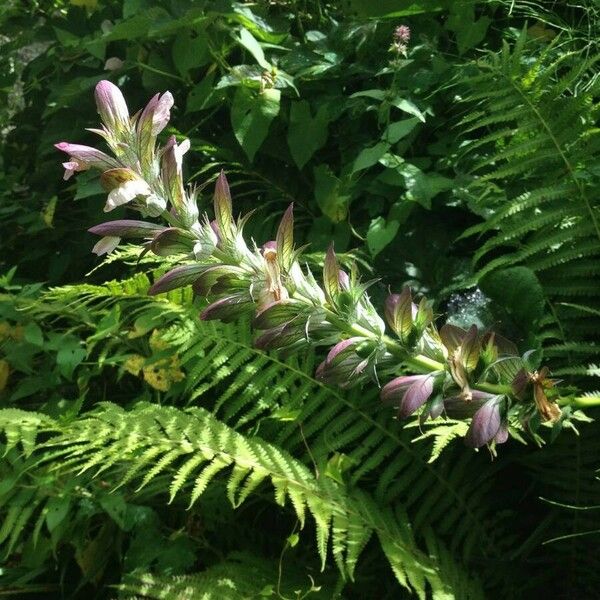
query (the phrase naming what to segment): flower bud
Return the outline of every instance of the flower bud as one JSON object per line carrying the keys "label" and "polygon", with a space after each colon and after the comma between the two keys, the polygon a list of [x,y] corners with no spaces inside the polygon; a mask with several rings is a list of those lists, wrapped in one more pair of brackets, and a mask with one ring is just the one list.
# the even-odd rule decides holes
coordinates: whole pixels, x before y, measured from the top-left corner
{"label": "flower bud", "polygon": [[153,253],[159,256],[166,256],[176,254],[186,254],[192,251],[194,244],[194,240],[190,233],[184,230],[176,228],[166,228],[155,236],[150,246]]}
{"label": "flower bud", "polygon": [[233,222],[232,205],[229,185],[223,170],[217,178],[213,199],[215,216],[216,222],[218,226],[221,241],[230,239],[231,235],[231,229]]}
{"label": "flower bud", "polygon": [[276,250],[280,268],[285,271],[289,269],[292,263],[294,255],[293,234],[294,223],[293,214],[293,204],[290,205],[284,214],[277,231],[276,238]]}
{"label": "flower bud", "polygon": [[386,301],[384,310],[386,319],[389,325],[399,338],[403,344],[408,344],[410,340],[413,329],[413,317],[417,312],[416,306],[412,302],[412,294],[409,287],[405,287],[401,294],[393,294],[389,296]]}
{"label": "flower bud", "polygon": [[392,404],[398,407],[398,414],[400,418],[405,418],[409,416],[424,404],[425,404],[433,392],[435,380],[434,375],[425,375],[403,376],[394,379],[383,387],[381,393],[381,400],[386,404]]}
{"label": "flower bud", "polygon": [[117,220],[99,224],[87,230],[91,233],[102,236],[116,236],[122,238],[151,238],[167,228],[163,226],[143,221],[131,220]]}
{"label": "flower bud", "polygon": [[494,396],[483,404],[476,412],[473,417],[465,438],[466,444],[474,448],[479,448],[491,442],[498,436],[501,441],[504,437],[504,432],[501,430],[503,422],[503,411],[505,403],[504,397],[500,396]]}
{"label": "flower bud", "polygon": [[282,325],[295,319],[301,315],[302,311],[305,307],[304,303],[289,299],[271,303],[262,309],[258,311],[253,321],[254,327],[258,329],[268,329]]}
{"label": "flower bud", "polygon": [[341,341],[331,348],[325,360],[318,368],[316,374],[318,378],[328,383],[344,387],[348,387],[354,383],[358,382],[358,378],[363,375],[369,364],[368,358],[363,358],[356,353],[356,349],[365,341],[365,338],[359,337],[353,337]]}
{"label": "flower bud", "polygon": [[174,142],[173,136],[163,155],[162,164],[162,178],[165,187],[168,191],[171,202],[175,210],[177,215],[185,225],[190,226],[197,220],[197,212],[191,219],[186,210],[186,197],[183,182],[182,166],[183,162],[183,156],[188,150],[190,146],[190,142],[186,139],[179,145]]}
{"label": "flower bud", "polygon": [[167,292],[194,283],[199,276],[207,267],[201,264],[192,264],[190,265],[183,265],[175,268],[169,271],[159,278],[151,287],[148,292],[149,296]]}
{"label": "flower bud", "polygon": [[255,340],[254,347],[263,350],[268,350],[285,348],[305,341],[305,333],[303,327],[288,321],[287,323],[268,329]]}
{"label": "flower bud", "polygon": [[193,284],[194,291],[197,295],[205,297],[212,294],[230,292],[240,289],[248,289],[248,282],[244,270],[239,267],[231,265],[220,264],[206,268],[199,274]]}
{"label": "flower bud", "polygon": [[119,88],[107,80],[102,80],[97,85],[95,89],[95,95],[97,108],[103,122],[108,130],[112,133],[116,135],[123,132],[129,132],[131,128],[128,108],[125,100]]}
{"label": "flower bud", "polygon": [[339,271],[340,271],[338,262],[334,250],[332,243],[329,247],[325,257],[323,272],[323,280],[325,295],[328,302],[334,303],[340,291]]}
{"label": "flower bud", "polygon": [[243,314],[251,311],[254,307],[254,302],[247,292],[235,294],[222,298],[208,305],[200,314],[200,319],[205,320],[220,320],[226,322],[234,320]]}
{"label": "flower bud", "polygon": [[470,418],[482,407],[484,403],[494,397],[492,394],[477,390],[470,390],[469,393],[464,393],[444,399],[444,410],[449,418],[460,420]]}

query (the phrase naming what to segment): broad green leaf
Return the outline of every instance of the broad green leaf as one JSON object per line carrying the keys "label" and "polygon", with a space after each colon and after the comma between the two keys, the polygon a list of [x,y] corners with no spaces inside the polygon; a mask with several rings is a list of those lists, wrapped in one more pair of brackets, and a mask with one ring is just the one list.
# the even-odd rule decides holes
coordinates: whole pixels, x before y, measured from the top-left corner
{"label": "broad green leaf", "polygon": [[189,29],[179,32],[172,47],[172,58],[175,66],[181,75],[185,77],[190,70],[204,65],[210,61],[210,54],[205,32]]}
{"label": "broad green leaf", "polygon": [[415,117],[392,123],[387,128],[381,138],[385,141],[394,144],[412,132],[416,125],[419,123],[420,119]]}
{"label": "broad green leaf", "polygon": [[270,124],[280,111],[280,91],[275,89],[267,89],[259,93],[244,87],[239,87],[235,94],[231,111],[231,123],[236,137],[250,161],[250,163],[267,136]]}
{"label": "broad green leaf", "polygon": [[317,202],[323,213],[334,223],[338,223],[346,218],[350,199],[350,195],[346,193],[339,178],[334,175],[327,165],[318,165],[313,171],[315,179],[315,195]]}
{"label": "broad green leaf", "polygon": [[452,4],[451,12],[446,24],[446,29],[455,32],[459,53],[461,55],[481,42],[485,37],[488,28],[491,23],[491,19],[485,15],[475,20],[475,13],[473,4],[467,3],[456,2]]}
{"label": "broad green leaf", "polygon": [[299,169],[303,168],[317,150],[323,146],[327,140],[328,134],[327,128],[329,120],[327,107],[321,106],[314,117],[311,113],[310,104],[304,100],[292,102],[290,109],[290,118],[287,139],[292,157]]}
{"label": "broad green leaf", "polygon": [[67,379],[71,378],[75,369],[87,355],[86,349],[80,347],[76,348],[68,346],[60,349],[57,353],[56,361],[62,375]]}
{"label": "broad green leaf", "polygon": [[385,99],[386,93],[384,90],[378,89],[371,89],[353,93],[350,98],[362,97],[366,97],[382,101]]}
{"label": "broad green leaf", "polygon": [[23,332],[25,340],[30,343],[36,346],[43,346],[44,340],[43,332],[39,326],[34,322],[30,322],[24,327]]}
{"label": "broad green leaf", "polygon": [[211,72],[206,75],[199,84],[195,85],[190,91],[187,98],[186,108],[186,112],[189,113],[201,111],[211,107],[218,103],[224,96],[224,92],[219,90],[215,89],[214,83],[215,73]]}
{"label": "broad green leaf", "polygon": [[367,245],[373,257],[380,253],[395,237],[399,229],[399,223],[396,221],[387,222],[383,217],[379,216],[371,221],[366,235]]}
{"label": "broad green leaf", "polygon": [[270,70],[271,66],[265,57],[264,52],[260,44],[246,28],[241,28],[239,42],[243,46],[250,52],[257,62],[263,69]]}
{"label": "broad green leaf", "polygon": [[425,122],[425,116],[413,102],[407,99],[396,97],[391,103],[392,105],[401,110],[418,118],[421,122]]}
{"label": "broad green leaf", "polygon": [[64,520],[68,513],[70,505],[70,496],[58,496],[56,497],[51,497],[48,501],[45,507],[45,518],[47,527],[49,532],[52,533],[57,526]]}
{"label": "broad green leaf", "polygon": [[390,146],[385,142],[380,142],[369,148],[366,148],[360,152],[354,162],[352,170],[353,173],[366,169],[378,163],[381,158],[388,150]]}
{"label": "broad green leaf", "polygon": [[404,178],[407,191],[406,197],[410,200],[417,202],[429,210],[431,207],[431,200],[439,193],[451,189],[454,182],[450,179],[435,173],[425,173],[415,166],[409,163],[405,163],[396,168]]}
{"label": "broad green leaf", "polygon": [[107,493],[101,497],[99,502],[102,507],[117,524],[122,530],[129,530],[134,523],[127,523],[126,517],[127,509],[127,505],[122,495],[117,493]]}

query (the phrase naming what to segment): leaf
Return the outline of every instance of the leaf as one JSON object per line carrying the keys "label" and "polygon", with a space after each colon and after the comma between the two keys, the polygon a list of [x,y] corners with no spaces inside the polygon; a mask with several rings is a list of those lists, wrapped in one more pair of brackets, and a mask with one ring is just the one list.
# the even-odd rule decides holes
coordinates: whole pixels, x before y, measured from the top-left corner
{"label": "leaf", "polygon": [[396,221],[387,222],[383,217],[379,216],[372,220],[369,226],[366,237],[367,245],[372,256],[374,257],[382,251],[395,237],[399,229],[400,224]]}
{"label": "leaf", "polygon": [[468,50],[474,47],[484,39],[488,28],[491,23],[491,19],[487,16],[483,16],[475,20],[474,4],[468,3],[453,2],[451,12],[446,24],[446,28],[456,34],[456,36],[459,53],[461,56]]}
{"label": "leaf", "polygon": [[398,97],[391,101],[392,105],[406,113],[411,114],[416,117],[420,121],[425,123],[425,117],[424,115],[413,102],[407,99]]}
{"label": "leaf", "polygon": [[501,306],[505,308],[519,326],[527,331],[531,331],[544,314],[545,298],[543,289],[534,272],[527,267],[517,266],[494,272],[484,277],[479,283],[480,287],[484,293]]}
{"label": "leaf", "polygon": [[315,195],[317,202],[323,213],[334,223],[338,223],[346,218],[347,214],[350,197],[343,188],[341,180],[333,174],[333,173],[326,164],[315,167],[313,171],[315,179]]}
{"label": "leaf", "polygon": [[210,59],[210,53],[205,32],[191,29],[179,30],[172,47],[172,59],[175,66],[181,75],[185,77],[190,70],[204,65],[208,63]]}
{"label": "leaf", "polygon": [[398,0],[378,0],[376,3],[371,0],[351,0],[351,6],[361,17],[371,17],[395,19],[401,17],[424,13],[438,12],[447,8],[447,3],[443,0],[418,0],[398,2]]}
{"label": "leaf", "polygon": [[25,326],[23,330],[24,339],[29,343],[33,345],[41,347],[44,343],[44,338],[43,333],[41,329],[36,323],[32,321]]}
{"label": "leaf", "polygon": [[380,142],[369,148],[366,148],[360,152],[354,162],[352,169],[352,174],[368,168],[378,163],[381,158],[389,149],[389,144],[386,142]]}
{"label": "leaf", "polygon": [[292,157],[298,168],[302,169],[318,149],[322,147],[327,140],[328,134],[327,126],[329,122],[329,112],[326,106],[321,106],[314,117],[312,116],[309,102],[301,100],[291,103],[287,141]]}
{"label": "leaf", "polygon": [[366,97],[382,101],[385,99],[386,93],[384,90],[378,89],[371,89],[369,90],[365,90],[357,92],[351,94],[350,98]]}
{"label": "leaf", "polygon": [[387,127],[382,137],[383,140],[391,144],[395,144],[401,139],[409,134],[415,127],[419,123],[420,119],[415,117],[392,123]]}
{"label": "leaf", "polygon": [[67,379],[71,379],[72,376],[75,369],[83,360],[87,354],[86,350],[84,348],[67,346],[60,349],[59,350],[56,358],[57,364],[62,375]]}
{"label": "leaf", "polygon": [[70,505],[70,496],[59,496],[55,497],[50,497],[45,507],[45,518],[47,527],[49,532],[52,533],[68,514]]}
{"label": "leaf", "polygon": [[215,71],[209,73],[196,85],[188,93],[186,105],[186,112],[189,113],[201,111],[211,107],[218,103],[224,96],[224,92],[215,89],[214,83],[215,75]]}
{"label": "leaf", "polygon": [[126,519],[127,505],[122,495],[117,493],[111,493],[102,496],[100,499],[100,504],[102,507],[117,524],[122,530],[128,530],[132,524],[128,527]]}
{"label": "leaf", "polygon": [[405,163],[395,168],[404,178],[405,184],[407,191],[406,197],[410,200],[417,202],[427,209],[431,209],[431,200],[439,193],[453,188],[453,180],[434,173],[425,173],[415,166],[409,163]]}
{"label": "leaf", "polygon": [[266,138],[270,124],[280,111],[280,91],[275,89],[267,89],[259,94],[246,87],[238,87],[235,94],[231,111],[231,123],[236,137],[250,161],[252,161],[256,153]]}
{"label": "leaf", "polygon": [[271,70],[271,65],[265,58],[263,50],[260,44],[252,34],[245,28],[241,28],[239,41],[241,45],[247,49],[263,69],[267,70]]}

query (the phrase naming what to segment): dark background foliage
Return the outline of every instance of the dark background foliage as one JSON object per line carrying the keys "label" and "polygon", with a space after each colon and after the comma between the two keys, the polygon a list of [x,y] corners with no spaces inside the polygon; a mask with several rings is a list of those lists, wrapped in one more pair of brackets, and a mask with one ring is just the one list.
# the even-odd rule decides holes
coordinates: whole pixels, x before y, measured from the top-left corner
{"label": "dark background foliage", "polygon": [[[150,339],[153,330],[166,330],[175,318],[159,305],[137,303],[145,291],[133,253],[99,267],[86,229],[102,221],[103,190],[89,172],[64,183],[54,142],[95,143],[85,128],[98,124],[92,89],[104,77],[119,84],[134,112],[158,91],[170,90],[176,101],[167,133],[192,140],[186,166],[188,180],[201,188],[201,208],[208,207],[214,180],[222,167],[231,181],[236,211],[257,210],[248,231],[259,242],[271,238],[284,208],[295,202],[299,243],[308,243],[315,263],[332,240],[342,257],[353,259],[379,279],[373,294],[377,300],[406,283],[433,299],[438,313],[448,312],[454,323],[492,326],[514,339],[522,350],[539,350],[557,373],[590,394],[597,387],[598,363],[600,233],[590,217],[598,217],[598,13],[593,2],[432,1],[392,2],[295,0],[266,2],[118,0],[7,0],[0,8],[0,198],[0,367],[1,406],[38,411],[68,422],[106,400],[128,407],[140,400],[181,407],[202,403],[230,425],[239,417],[223,398],[237,375],[233,366],[226,374],[197,375],[235,360],[235,342],[248,334],[243,327],[224,336],[229,343],[189,357],[190,340],[174,342],[178,363],[160,363],[173,354]],[[159,478],[139,493],[133,484],[111,494],[113,479],[56,478],[50,470],[38,471],[13,449],[0,465],[3,559],[0,588],[29,597],[111,597],[111,587],[139,568],[164,577],[215,567],[261,574],[263,596],[280,593],[278,567],[283,565],[285,594],[310,587],[309,572],[325,597],[399,598],[403,593],[374,540],[368,544],[353,582],[341,583],[332,560],[322,575],[310,530],[297,543],[293,512],[273,509],[272,498],[260,490],[235,512],[224,500],[222,482],[212,485],[193,510],[165,503],[168,480]],[[388,502],[414,524],[419,548],[426,548],[430,528],[491,598],[594,597],[598,582],[598,536],[597,485],[598,425],[582,423],[579,436],[567,430],[541,448],[512,441],[494,461],[454,443],[413,483],[408,481]],[[426,464],[430,441],[415,442],[371,399],[364,406],[352,395],[351,400],[404,440],[394,453],[415,452],[415,461]],[[246,435],[260,434],[272,441],[291,416],[289,399],[274,399],[271,417],[234,424]],[[181,367],[187,378],[160,389],[123,367],[131,356],[148,357],[171,377]],[[349,449],[333,444],[323,416],[324,459],[332,479],[347,482]],[[480,548],[453,543],[452,527],[468,527],[474,517],[485,534]],[[433,489],[440,477],[447,481],[448,494],[468,495],[462,514]],[[412,36],[405,55],[391,49],[395,26],[409,24]],[[130,278],[138,282],[111,288],[111,302],[83,285]],[[36,521],[11,508],[34,502],[32,489],[46,512]],[[361,485],[376,491],[383,473],[383,459]],[[311,465],[303,445],[281,447]],[[348,446],[367,443],[349,425]],[[282,373],[279,385],[293,399],[295,389]],[[189,297],[171,299],[189,311]],[[250,554],[265,563],[248,565]]]}

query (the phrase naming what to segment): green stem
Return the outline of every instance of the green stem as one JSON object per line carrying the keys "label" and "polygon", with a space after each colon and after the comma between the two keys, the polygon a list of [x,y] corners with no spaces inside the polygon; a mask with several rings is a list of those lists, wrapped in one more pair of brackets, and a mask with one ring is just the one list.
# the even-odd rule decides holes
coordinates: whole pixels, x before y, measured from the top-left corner
{"label": "green stem", "polygon": [[565,397],[559,397],[557,401],[559,405],[569,405],[573,406],[577,408],[588,408],[593,407],[600,406],[600,396],[580,396],[571,398]]}

